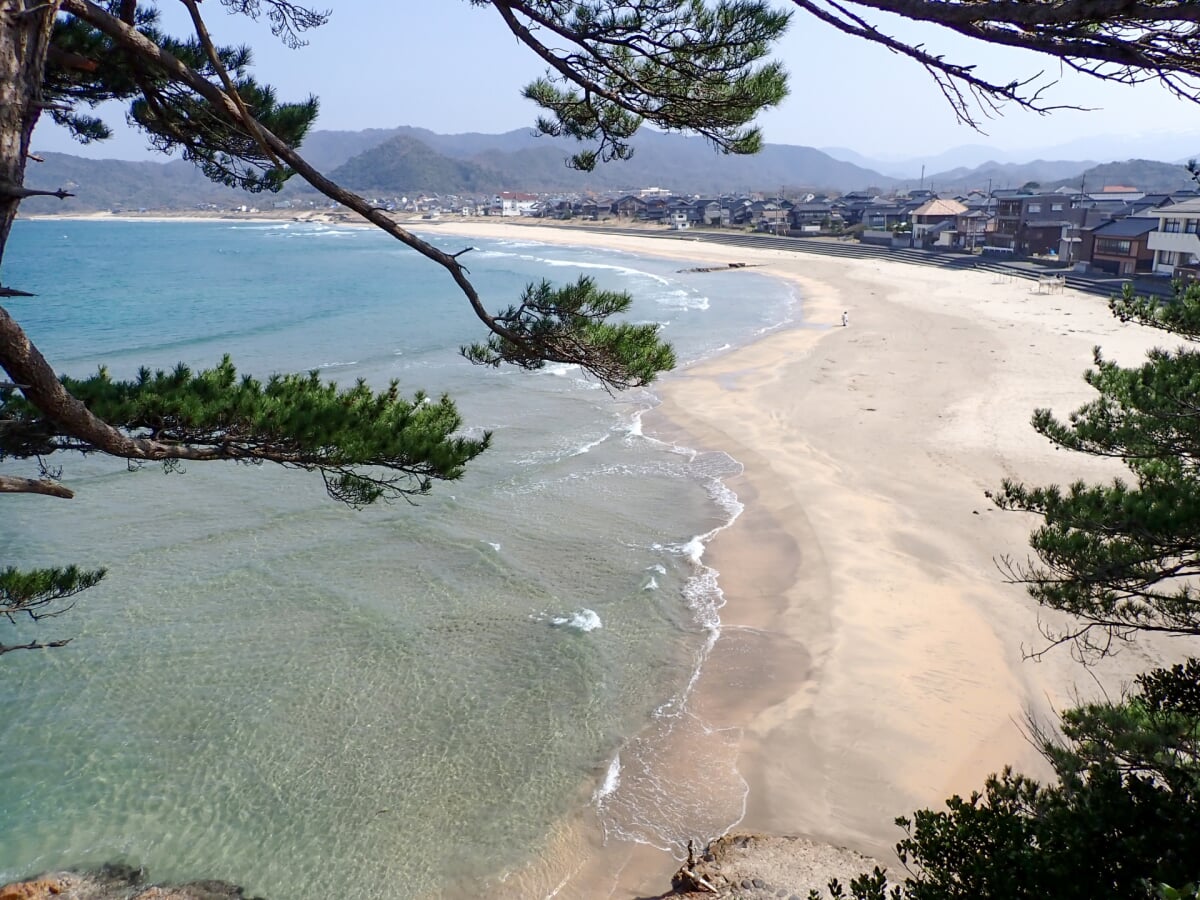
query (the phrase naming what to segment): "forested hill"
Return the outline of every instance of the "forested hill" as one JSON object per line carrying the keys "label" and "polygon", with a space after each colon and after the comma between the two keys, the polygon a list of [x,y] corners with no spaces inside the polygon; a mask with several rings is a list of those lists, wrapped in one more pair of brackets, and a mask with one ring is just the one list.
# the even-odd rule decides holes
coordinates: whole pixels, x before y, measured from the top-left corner
{"label": "forested hill", "polygon": [[[524,129],[497,135],[439,135],[419,129],[403,129],[336,168],[331,175],[352,187],[403,192],[419,188],[440,191],[469,191],[481,188],[535,191],[613,191],[656,185],[684,193],[711,193],[805,187],[846,190],[871,186],[883,189],[898,185],[900,181],[837,159],[807,146],[769,145],[753,157],[718,154],[704,139],[650,132],[640,133],[632,142],[636,152],[629,161],[599,166],[590,174],[568,168],[565,161],[579,148],[570,141],[536,137]],[[331,149],[327,140],[317,141],[318,153],[324,155]],[[428,179],[423,185],[416,179],[423,175]]]}
{"label": "forested hill", "polygon": [[75,195],[62,200],[51,197],[31,197],[22,202],[21,213],[28,215],[81,212],[110,209],[193,209],[200,204],[213,204],[224,207],[245,203],[252,204],[259,202],[257,197],[217,185],[204,177],[193,163],[180,160],[162,162],[88,159],[59,153],[42,152],[36,154],[42,161],[31,161],[27,164],[25,185],[35,190],[56,190],[62,187]]}
{"label": "forested hill", "polygon": [[[588,191],[611,194],[657,185],[680,193],[712,194],[806,188],[831,190],[916,188],[920,180],[891,178],[809,147],[769,144],[756,157],[721,156],[704,139],[652,132],[638,134],[632,160],[598,166],[595,172],[583,173],[567,168],[566,160],[577,146],[569,141],[534,136],[528,128],[493,135],[474,133],[446,135],[408,126],[352,132],[319,130],[308,137],[301,149],[310,162],[350,188],[375,195],[425,192],[487,194],[500,190],[574,193]],[[205,204],[268,206],[280,198],[235,192],[210,183],[190,164],[179,160],[161,163],[86,159],[63,154],[43,153],[45,161],[28,165],[27,186],[50,191],[62,187],[78,195],[71,199],[32,198],[23,205],[23,213],[68,212],[117,208],[190,210]],[[1019,186],[1032,180],[1048,190],[1062,185],[1098,190],[1107,185],[1128,185],[1147,191],[1165,191],[1191,185],[1182,166],[1143,160],[1116,163],[1070,162],[991,163],[929,175],[924,186],[953,191]],[[316,197],[308,187],[295,178],[285,187],[282,197]]]}
{"label": "forested hill", "polygon": [[[806,187],[839,190],[873,187],[885,190],[905,183],[832,157],[811,147],[768,145],[753,158],[718,154],[704,139],[650,132],[637,136],[633,160],[602,165],[589,174],[570,169],[565,160],[579,148],[571,141],[535,137],[527,128],[496,135],[475,134],[441,135],[418,128],[404,127],[353,132],[314,132],[300,150],[315,166],[351,188],[374,193],[450,192],[489,193],[498,190],[541,192],[621,191],[657,185],[683,193],[712,193]],[[95,160],[44,152],[45,163],[29,165],[26,181],[31,188],[53,190],[64,185],[78,196],[67,200],[33,198],[23,210],[28,213],[121,208],[190,209],[201,203],[267,205],[273,198],[240,194],[207,183],[190,164]],[[282,196],[302,194],[306,189],[293,179]]]}
{"label": "forested hill", "polygon": [[439,153],[420,141],[404,135],[398,135],[377,146],[360,153],[328,173],[334,181],[360,191],[406,194],[424,191],[466,193],[494,192],[512,184],[500,172],[466,160],[452,158]]}
{"label": "forested hill", "polygon": [[1135,187],[1145,192],[1164,193],[1197,187],[1184,166],[1151,160],[1134,159],[1121,162],[1111,162],[1097,165],[1084,171],[1081,175],[1041,186],[1050,190],[1063,186],[1078,187],[1082,182],[1088,190],[1098,190],[1107,185],[1114,186],[1119,185]]}

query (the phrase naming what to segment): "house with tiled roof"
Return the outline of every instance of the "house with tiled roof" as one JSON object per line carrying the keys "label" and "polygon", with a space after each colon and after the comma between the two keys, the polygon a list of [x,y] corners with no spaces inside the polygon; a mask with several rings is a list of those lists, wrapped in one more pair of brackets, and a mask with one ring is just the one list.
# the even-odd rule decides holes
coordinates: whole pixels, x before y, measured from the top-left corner
{"label": "house with tiled roof", "polygon": [[911,212],[910,219],[912,223],[914,240],[919,243],[937,243],[944,246],[954,244],[957,233],[956,223],[957,217],[968,212],[968,207],[959,201],[951,199],[932,198],[923,203]]}
{"label": "house with tiled roof", "polygon": [[1078,260],[1089,263],[1095,269],[1117,275],[1130,275],[1152,272],[1154,265],[1155,252],[1150,246],[1150,236],[1159,228],[1159,220],[1154,217],[1129,217],[1111,220],[1093,228],[1083,229]]}

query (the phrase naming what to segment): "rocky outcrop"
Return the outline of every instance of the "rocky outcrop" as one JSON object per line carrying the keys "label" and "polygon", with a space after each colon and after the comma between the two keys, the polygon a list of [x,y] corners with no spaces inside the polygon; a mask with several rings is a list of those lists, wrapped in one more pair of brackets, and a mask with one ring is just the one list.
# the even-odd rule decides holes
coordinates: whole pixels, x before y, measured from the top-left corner
{"label": "rocky outcrop", "polygon": [[844,885],[862,873],[868,873],[881,864],[876,860],[848,850],[794,836],[773,836],[743,833],[731,833],[711,842],[700,857],[691,859],[676,874],[672,882],[677,895],[694,899],[739,898],[746,900],[806,900],[811,889],[824,894],[828,882],[835,877]]}
{"label": "rocky outcrop", "polygon": [[69,876],[47,876],[38,879],[6,885],[0,888],[0,900],[44,900],[51,897],[62,896],[71,883]]}
{"label": "rocky outcrop", "polygon": [[113,863],[94,871],[52,873],[0,887],[0,900],[264,900],[260,898],[248,897],[240,886],[220,881],[200,881],[177,885],[150,884],[145,870]]}

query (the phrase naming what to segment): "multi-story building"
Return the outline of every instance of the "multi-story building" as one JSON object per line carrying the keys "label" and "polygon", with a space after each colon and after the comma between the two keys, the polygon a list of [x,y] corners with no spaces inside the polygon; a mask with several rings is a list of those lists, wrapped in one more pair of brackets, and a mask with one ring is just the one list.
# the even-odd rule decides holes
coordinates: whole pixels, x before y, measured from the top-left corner
{"label": "multi-story building", "polygon": [[1159,222],[1158,230],[1150,234],[1148,246],[1154,251],[1153,268],[1156,273],[1178,277],[1196,277],[1200,272],[1200,197],[1154,210]]}
{"label": "multi-story building", "polygon": [[1045,255],[1056,255],[1062,252],[1066,230],[1080,225],[1082,217],[1081,205],[1077,198],[1059,193],[1006,195],[997,191],[995,226],[987,236],[988,246],[1005,248],[1020,256]]}

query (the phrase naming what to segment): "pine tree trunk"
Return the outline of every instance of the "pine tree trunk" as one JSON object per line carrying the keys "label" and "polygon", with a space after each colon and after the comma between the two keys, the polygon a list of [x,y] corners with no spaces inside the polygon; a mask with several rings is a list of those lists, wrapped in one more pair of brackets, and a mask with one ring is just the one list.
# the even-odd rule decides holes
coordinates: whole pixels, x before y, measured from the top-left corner
{"label": "pine tree trunk", "polygon": [[20,203],[26,162],[31,135],[40,113],[41,87],[50,37],[60,0],[0,0],[0,263]]}

